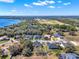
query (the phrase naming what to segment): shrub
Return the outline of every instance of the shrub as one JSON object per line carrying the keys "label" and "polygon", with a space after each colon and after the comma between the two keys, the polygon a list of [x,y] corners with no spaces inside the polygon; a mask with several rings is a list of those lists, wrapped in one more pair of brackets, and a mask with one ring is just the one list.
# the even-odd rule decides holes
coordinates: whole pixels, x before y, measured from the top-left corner
{"label": "shrub", "polygon": [[13,57],[14,56],[21,54],[22,48],[21,50],[20,46],[16,45],[12,46],[10,46],[10,53]]}
{"label": "shrub", "polygon": [[34,48],[33,47],[33,43],[31,41],[27,40],[25,40],[23,44],[23,49],[22,53],[24,56],[28,56],[28,57],[32,55],[34,53],[32,53]]}
{"label": "shrub", "polygon": [[29,48],[24,48],[22,52],[23,55],[28,57],[33,55],[32,50]]}

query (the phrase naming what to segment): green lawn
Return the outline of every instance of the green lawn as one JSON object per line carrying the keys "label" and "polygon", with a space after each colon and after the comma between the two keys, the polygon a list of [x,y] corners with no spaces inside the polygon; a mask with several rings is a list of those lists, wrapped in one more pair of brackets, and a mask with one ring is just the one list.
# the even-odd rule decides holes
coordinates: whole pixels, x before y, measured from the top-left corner
{"label": "green lawn", "polygon": [[61,53],[63,53],[63,50],[54,49],[56,50],[51,50],[50,49],[49,54],[58,55]]}
{"label": "green lawn", "polygon": [[0,41],[0,45],[1,44],[9,41],[7,40],[2,40],[4,41]]}
{"label": "green lawn", "polygon": [[10,55],[6,56],[8,57],[0,57],[0,59],[10,59]]}

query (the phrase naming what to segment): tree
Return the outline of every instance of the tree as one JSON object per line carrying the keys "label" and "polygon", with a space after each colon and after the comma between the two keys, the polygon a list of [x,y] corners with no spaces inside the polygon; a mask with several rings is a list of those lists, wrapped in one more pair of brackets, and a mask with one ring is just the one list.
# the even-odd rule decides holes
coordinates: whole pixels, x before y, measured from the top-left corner
{"label": "tree", "polygon": [[33,55],[33,51],[29,48],[24,48],[22,52],[23,55],[28,57],[32,55]]}
{"label": "tree", "polygon": [[32,55],[33,53],[33,48],[34,50],[33,45],[34,44],[30,41],[29,40],[25,40],[23,44],[23,49],[22,53],[24,56],[28,56],[28,57]]}
{"label": "tree", "polygon": [[77,34],[76,35],[75,31],[71,31],[70,30],[69,35],[76,36]]}
{"label": "tree", "polygon": [[10,52],[11,56],[15,56],[21,54],[22,49],[21,48],[19,45],[15,45],[8,47],[10,48]]}
{"label": "tree", "polygon": [[67,45],[65,49],[65,52],[68,53],[72,53],[76,50],[75,46],[69,43],[67,43]]}

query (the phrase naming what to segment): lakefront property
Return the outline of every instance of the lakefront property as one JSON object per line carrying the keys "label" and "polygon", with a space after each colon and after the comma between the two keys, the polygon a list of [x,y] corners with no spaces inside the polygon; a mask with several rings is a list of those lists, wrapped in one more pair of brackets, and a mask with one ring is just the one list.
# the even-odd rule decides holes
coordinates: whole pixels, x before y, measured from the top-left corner
{"label": "lakefront property", "polygon": [[[19,19],[17,22],[17,23],[12,24],[5,26],[7,25],[2,26],[0,25],[1,26],[0,29],[0,58],[11,59],[37,59],[37,58],[40,59],[79,59],[79,38],[78,40],[79,34],[78,23],[79,21],[76,17],[75,19],[77,20],[70,20],[75,18],[68,17],[64,17],[64,19],[62,18],[60,19],[54,18],[51,16],[52,18],[49,17],[49,19],[39,17],[37,20],[37,17],[34,17],[32,20],[32,17],[29,21],[27,18],[27,17],[23,19]],[[15,19],[13,20],[12,21],[13,22],[15,20],[16,22],[16,19]],[[4,20],[6,21],[8,19]],[[74,24],[71,23],[74,22]],[[9,18],[8,20],[10,20],[11,21]],[[3,18],[2,16],[1,18]],[[11,18],[13,18],[12,16]],[[19,18],[18,16],[17,18]],[[66,20],[67,19],[69,20]]]}
{"label": "lakefront property", "polygon": [[79,59],[79,0],[0,0],[0,59]]}

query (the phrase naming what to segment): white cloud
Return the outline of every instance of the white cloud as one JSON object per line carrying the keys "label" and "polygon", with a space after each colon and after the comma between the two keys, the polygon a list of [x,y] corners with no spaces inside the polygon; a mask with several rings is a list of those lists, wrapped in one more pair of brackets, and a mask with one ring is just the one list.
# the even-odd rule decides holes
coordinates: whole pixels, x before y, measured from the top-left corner
{"label": "white cloud", "polygon": [[24,4],[25,7],[32,7],[32,6],[28,4]]}
{"label": "white cloud", "polygon": [[55,6],[49,6],[49,8],[55,8]]}
{"label": "white cloud", "polygon": [[0,0],[0,2],[12,3],[16,0]]}
{"label": "white cloud", "polygon": [[55,3],[55,1],[45,1],[46,3],[51,4]]}
{"label": "white cloud", "polygon": [[67,5],[66,6],[71,4],[71,2],[66,2],[68,3],[63,3],[63,5]]}
{"label": "white cloud", "polygon": [[62,1],[57,1],[58,3],[62,3]]}
{"label": "white cloud", "polygon": [[44,6],[50,4],[54,4],[55,2],[56,1],[51,1],[45,0],[47,1],[43,1],[33,2],[33,5],[42,6]]}
{"label": "white cloud", "polygon": [[44,6],[48,4],[45,2],[33,2],[33,5],[42,6]]}

